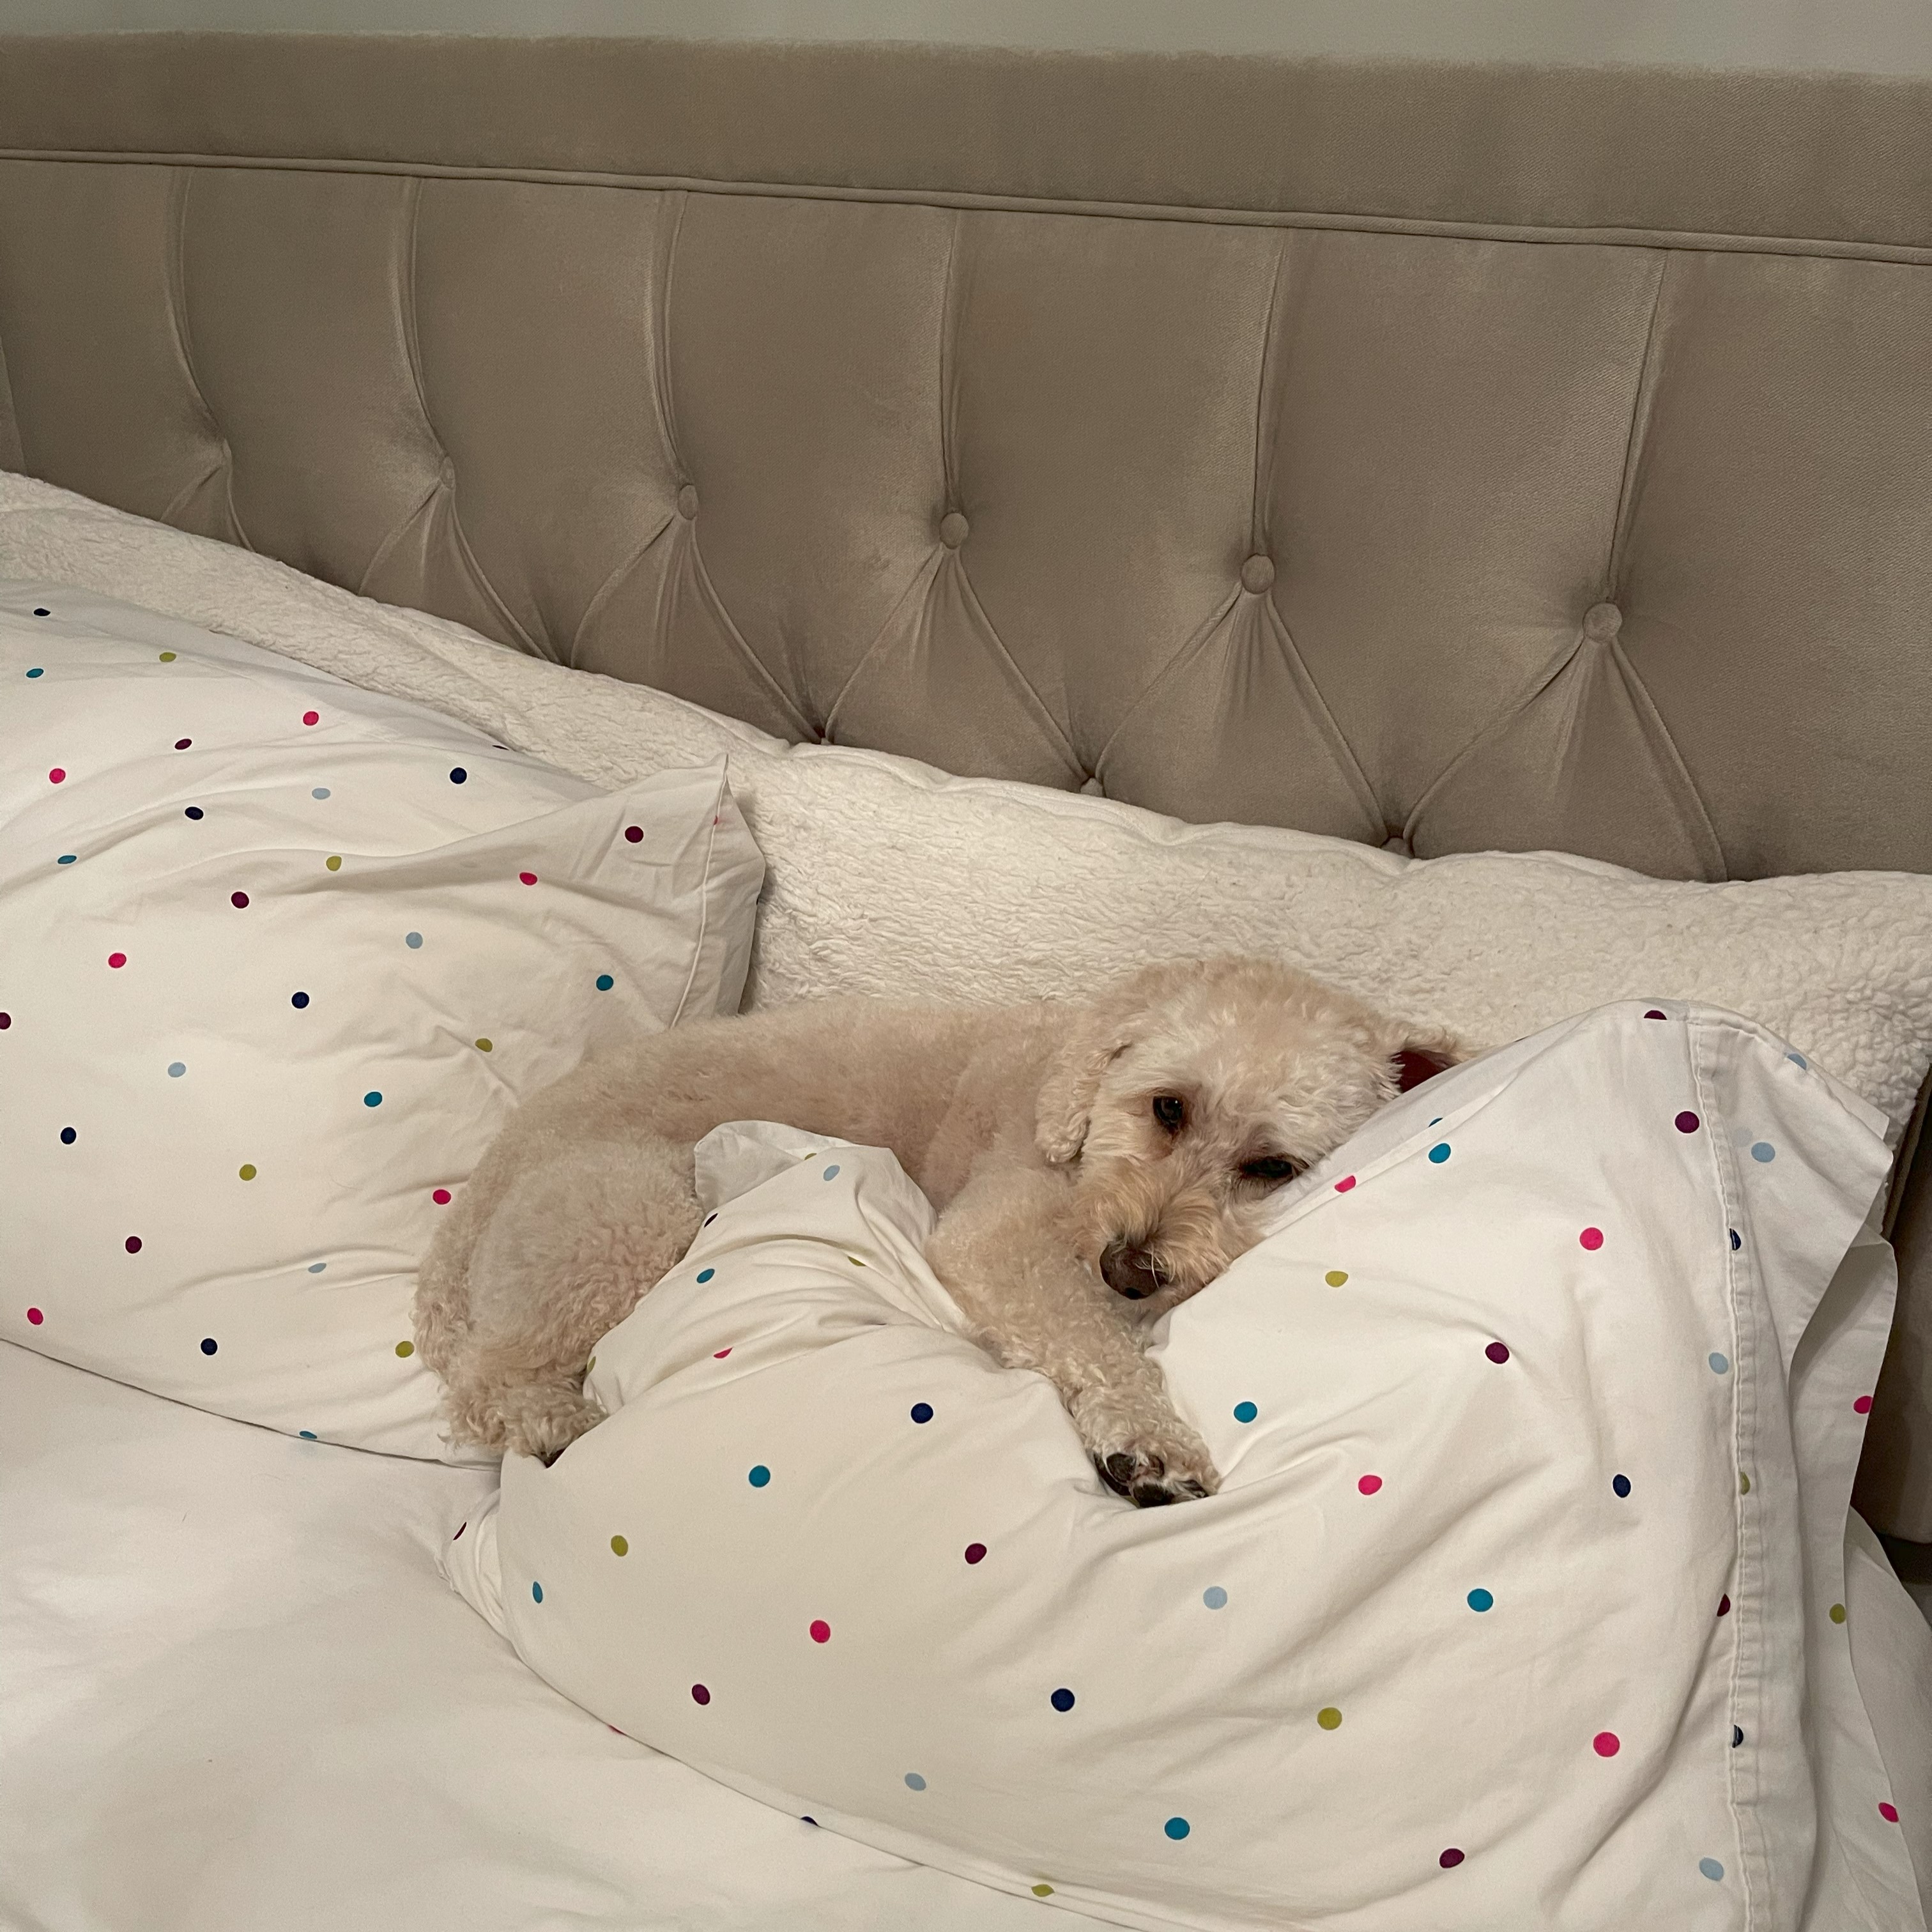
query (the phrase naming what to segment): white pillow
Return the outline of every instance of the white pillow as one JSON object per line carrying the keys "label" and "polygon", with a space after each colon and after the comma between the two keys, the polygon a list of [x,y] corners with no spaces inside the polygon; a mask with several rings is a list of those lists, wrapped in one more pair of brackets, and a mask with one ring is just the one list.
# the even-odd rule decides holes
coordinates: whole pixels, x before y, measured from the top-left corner
{"label": "white pillow", "polygon": [[1247,952],[1293,964],[1418,1022],[1449,1028],[1474,1044],[1498,1045],[1604,1003],[1644,994],[1701,1000],[1752,1016],[1816,1059],[1903,1127],[1932,1060],[1932,876],[1846,873],[1711,885],[1657,880],[1558,854],[1472,854],[1419,862],[1334,838],[1270,828],[1189,825],[1111,801],[997,781],[959,780],[886,754],[820,746],[794,746],[665,694],[521,656],[440,618],[372,603],[259,556],[112,510],[32,478],[0,474],[0,574],[81,583],[235,632],[368,687],[422,700],[603,786],[729,755],[732,782],[769,867],[746,1006],[838,992],[993,1001],[1087,993],[1107,979],[1148,960],[1209,951]]}
{"label": "white pillow", "polygon": [[[1269,1238],[1169,1321],[1160,1358],[1176,1400],[1213,1448],[1225,1486],[1210,1500],[1138,1512],[1102,1489],[1051,1388],[972,1348],[920,1255],[930,1210],[887,1154],[727,1130],[706,1146],[716,1192],[784,1169],[720,1209],[684,1261],[598,1348],[590,1384],[611,1413],[551,1466],[508,1460],[500,1502],[446,1546],[452,1580],[553,1685],[610,1724],[755,1796],[901,1855],[1134,1925],[1448,1932],[1509,1928],[1900,1930],[1924,1924],[1876,1750],[1850,1680],[1842,1563],[1847,1492],[1894,1292],[1890,1253],[1867,1221],[1888,1166],[1880,1115],[1747,1022],[1674,1005],[1608,1009],[1457,1070],[1401,1100],[1286,1195]],[[1820,1834],[1820,1784],[1846,1807]]]}
{"label": "white pillow", "polygon": [[409,1310],[415,1265],[447,1202],[518,1098],[565,1073],[594,1041],[734,1007],[745,974],[762,864],[715,761],[602,793],[422,707],[360,691],[259,648],[84,594],[0,590],[0,1245],[7,1280],[0,1334],[74,1364],[231,1416],[340,1442],[427,1457],[440,1454],[435,1382],[413,1358]]}

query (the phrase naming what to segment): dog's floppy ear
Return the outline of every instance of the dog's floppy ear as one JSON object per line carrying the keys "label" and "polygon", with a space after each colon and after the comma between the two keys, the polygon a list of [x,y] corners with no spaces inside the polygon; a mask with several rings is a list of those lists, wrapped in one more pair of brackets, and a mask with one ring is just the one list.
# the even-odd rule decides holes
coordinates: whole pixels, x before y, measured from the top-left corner
{"label": "dog's floppy ear", "polygon": [[1462,1045],[1445,1031],[1412,1029],[1404,1034],[1402,1042],[1391,1054],[1397,1092],[1406,1092],[1430,1080],[1468,1057]]}
{"label": "dog's floppy ear", "polygon": [[1197,962],[1177,962],[1144,968],[1069,1016],[1072,1022],[1064,1042],[1048,1065],[1036,1102],[1036,1144],[1047,1161],[1064,1165],[1079,1156],[1087,1136],[1094,1102],[1108,1066],[1132,1042],[1136,1028],[1152,1006],[1203,970]]}

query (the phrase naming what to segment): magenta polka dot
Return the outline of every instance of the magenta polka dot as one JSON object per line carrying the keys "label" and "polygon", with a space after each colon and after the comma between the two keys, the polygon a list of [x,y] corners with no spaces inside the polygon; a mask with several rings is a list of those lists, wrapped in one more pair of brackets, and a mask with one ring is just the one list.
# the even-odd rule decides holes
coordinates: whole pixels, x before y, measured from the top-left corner
{"label": "magenta polka dot", "polygon": [[983,1560],[987,1552],[987,1546],[982,1543],[974,1542],[967,1546],[964,1553],[964,1560],[970,1565],[976,1564]]}
{"label": "magenta polka dot", "polygon": [[1444,1869],[1454,1869],[1464,1862],[1466,1854],[1460,1848],[1450,1847],[1442,1851],[1439,1856],[1438,1864]]}
{"label": "magenta polka dot", "polygon": [[1881,1801],[1878,1805],[1879,1814],[1888,1822],[1895,1824],[1899,1822],[1899,1814],[1895,1807],[1890,1802]]}
{"label": "magenta polka dot", "polygon": [[533,872],[527,871],[521,871],[518,875],[520,882],[526,886],[532,886],[538,882],[538,875]]}
{"label": "magenta polka dot", "polygon": [[142,1246],[142,1238],[136,1235],[130,1235],[124,1239],[124,1246],[126,1252],[131,1256],[141,1251]]}
{"label": "magenta polka dot", "polygon": [[437,1205],[447,1205],[452,1198],[450,1190],[440,1187],[432,1190],[432,1200]]}
{"label": "magenta polka dot", "polygon": [[1604,1243],[1604,1236],[1601,1230],[1594,1226],[1588,1226],[1582,1229],[1579,1236],[1580,1245],[1587,1251],[1594,1252],[1600,1249]]}
{"label": "magenta polka dot", "polygon": [[231,894],[231,904],[238,909],[245,909],[250,903],[249,896],[245,892],[237,891]]}
{"label": "magenta polka dot", "polygon": [[694,1702],[700,1706],[707,1706],[711,1700],[711,1694],[707,1687],[700,1682],[692,1685],[690,1694]]}
{"label": "magenta polka dot", "polygon": [[29,1306],[26,1310],[26,1318],[30,1324],[38,1326],[44,1323],[44,1317],[43,1311],[37,1306]]}
{"label": "magenta polka dot", "polygon": [[1852,1406],[1856,1413],[1862,1416],[1869,1414],[1873,1406],[1873,1397],[1868,1394],[1856,1399]]}
{"label": "magenta polka dot", "polygon": [[1621,1748],[1620,1740],[1616,1734],[1606,1730],[1596,1734],[1592,1741],[1592,1748],[1597,1755],[1606,1759],[1616,1756]]}
{"label": "magenta polka dot", "polygon": [[304,712],[302,722],[306,726],[313,727],[319,722],[319,712],[311,710]]}
{"label": "magenta polka dot", "polygon": [[124,952],[116,951],[108,955],[107,963],[110,968],[118,970],[127,964],[127,956]]}
{"label": "magenta polka dot", "polygon": [[624,829],[624,836],[627,842],[634,844],[642,842],[644,836],[643,827],[632,824]]}
{"label": "magenta polka dot", "polygon": [[809,1626],[809,1634],[813,1642],[821,1644],[829,1642],[832,1630],[829,1624],[822,1619],[814,1619]]}
{"label": "magenta polka dot", "polygon": [[1486,1357],[1492,1363],[1499,1365],[1507,1363],[1510,1358],[1510,1352],[1507,1346],[1498,1340],[1487,1345],[1484,1352]]}
{"label": "magenta polka dot", "polygon": [[1365,1496],[1371,1496],[1378,1492],[1383,1486],[1383,1479],[1378,1474],[1371,1473],[1364,1474],[1359,1478],[1357,1485],[1359,1492]]}
{"label": "magenta polka dot", "polygon": [[67,776],[65,769],[56,766],[50,770],[48,775],[50,782],[57,785],[64,782]]}
{"label": "magenta polka dot", "polygon": [[714,1352],[714,1359],[724,1360],[732,1352],[731,1348],[728,1346],[724,1348]]}
{"label": "magenta polka dot", "polygon": [[1351,1174],[1342,1178],[1334,1183],[1334,1191],[1345,1193],[1353,1190],[1358,1183],[1355,1175]]}
{"label": "magenta polka dot", "polygon": [[1695,1112],[1687,1110],[1679,1112],[1675,1118],[1675,1125],[1678,1131],[1687,1135],[1697,1131],[1700,1125],[1700,1118]]}
{"label": "magenta polka dot", "polygon": [[178,751],[190,748],[193,741],[191,739],[184,737],[174,742],[174,748]]}

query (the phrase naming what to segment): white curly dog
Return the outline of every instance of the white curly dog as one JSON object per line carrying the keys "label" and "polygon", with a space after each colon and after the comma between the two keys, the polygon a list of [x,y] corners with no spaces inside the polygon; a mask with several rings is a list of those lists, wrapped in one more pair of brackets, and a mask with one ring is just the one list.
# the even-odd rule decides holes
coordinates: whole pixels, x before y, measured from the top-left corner
{"label": "white curly dog", "polygon": [[1204,1442],[1174,1409],[1142,1344],[1150,1321],[1210,1282],[1259,1238],[1274,1192],[1340,1144],[1394,1094],[1460,1057],[1453,1040],[1390,1020],[1354,998],[1270,962],[1228,958],[1149,967],[1088,1002],[971,1008],[835,998],[680,1027],[592,1059],[520,1108],[491,1145],[424,1262],[414,1306],[418,1346],[442,1382],[455,1440],[549,1459],[602,1418],[581,1383],[594,1346],[683,1256],[702,1219],[692,1183],[694,1144],[726,1120],[761,1118],[891,1150],[940,1211],[928,1258],[984,1347],[1007,1366],[1036,1370],[1053,1382],[1103,1479],[1143,1506],[1210,1493],[1219,1482]]}

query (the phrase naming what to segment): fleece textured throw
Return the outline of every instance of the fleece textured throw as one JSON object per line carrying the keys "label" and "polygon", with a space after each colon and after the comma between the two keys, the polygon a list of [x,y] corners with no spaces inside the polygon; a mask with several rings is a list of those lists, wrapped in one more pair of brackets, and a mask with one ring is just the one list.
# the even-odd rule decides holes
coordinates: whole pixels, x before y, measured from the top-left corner
{"label": "fleece textured throw", "polygon": [[1660,995],[1702,1000],[1758,1018],[1904,1125],[1932,1058],[1932,878],[1902,874],[1826,875],[1713,885],[1656,880],[1559,854],[1473,854],[1419,862],[1332,838],[1267,828],[1186,825],[1109,801],[997,782],[956,780],[902,758],[826,746],[794,747],[664,694],[521,656],[442,620],[370,603],[262,558],[106,508],[42,482],[0,474],[0,575],[82,585],[245,638],[367,688],[423,702],[604,788],[722,756],[768,866],[747,999],[754,1005],[838,991],[989,1001],[1079,994],[1147,959],[1220,950],[1271,956],[1351,988],[1401,1016],[1494,1046],[1614,999]]}
{"label": "fleece textured throw", "polygon": [[1890,1255],[1867,1222],[1887,1168],[1882,1117],[1758,1028],[1674,1003],[1606,1010],[1463,1067],[1402,1099],[1286,1195],[1274,1233],[1170,1321],[1160,1352],[1171,1389],[1214,1450],[1225,1486],[1210,1500],[1138,1512],[1101,1489],[1050,1388],[971,1347],[920,1255],[930,1210],[888,1155],[758,1129],[723,1129],[703,1150],[717,1210],[682,1264],[599,1346],[590,1382],[610,1417],[551,1466],[508,1461],[500,1507],[461,1526],[446,1556],[455,1583],[549,1682],[610,1724],[769,1802],[904,1856],[1132,1925],[1380,1931],[1895,1931],[1923,1924],[1893,1799],[1850,1677],[1842,1526],[1894,1288]]}

